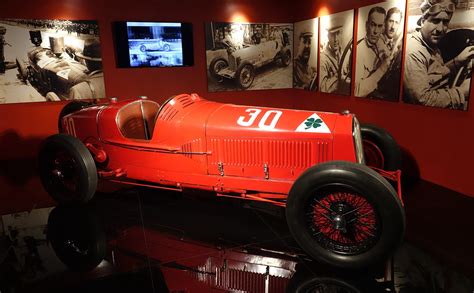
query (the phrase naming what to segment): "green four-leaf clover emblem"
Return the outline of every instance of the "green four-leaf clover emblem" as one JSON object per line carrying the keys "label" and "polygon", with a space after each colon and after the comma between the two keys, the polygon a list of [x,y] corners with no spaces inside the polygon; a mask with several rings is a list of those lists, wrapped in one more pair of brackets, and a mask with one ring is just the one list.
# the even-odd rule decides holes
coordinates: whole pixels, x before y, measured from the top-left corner
{"label": "green four-leaf clover emblem", "polygon": [[312,128],[317,128],[321,126],[323,122],[321,119],[309,118],[308,118],[305,123],[306,127],[305,130]]}

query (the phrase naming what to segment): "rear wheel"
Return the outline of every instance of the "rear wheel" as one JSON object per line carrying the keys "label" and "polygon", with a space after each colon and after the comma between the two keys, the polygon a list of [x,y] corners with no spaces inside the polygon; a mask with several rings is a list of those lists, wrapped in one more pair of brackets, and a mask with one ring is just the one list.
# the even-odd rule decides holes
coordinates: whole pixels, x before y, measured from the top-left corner
{"label": "rear wheel", "polygon": [[39,166],[40,178],[45,189],[57,202],[64,204],[82,204],[88,202],[93,196],[97,187],[98,177],[95,163],[92,156],[89,151],[83,143],[75,137],[64,134],[57,134],[47,138],[40,151],[39,156]]}
{"label": "rear wheel", "polygon": [[170,46],[167,44],[166,43],[163,47],[163,50],[166,51],[170,51]]}
{"label": "rear wheel", "polygon": [[286,209],[286,214],[288,225],[295,239],[306,252],[315,259],[333,266],[349,268],[362,268],[387,259],[402,241],[405,227],[405,216],[404,211],[393,187],[378,173],[363,165],[339,161],[333,161],[315,166],[304,172],[295,182],[289,194]]}
{"label": "rear wheel", "polygon": [[254,70],[253,66],[250,64],[242,64],[238,69],[236,73],[236,76],[237,82],[242,89],[247,89],[251,86],[253,82],[255,77]]}
{"label": "rear wheel", "polygon": [[282,54],[281,59],[281,66],[286,67],[290,64],[291,60],[291,51],[289,50],[287,50]]}
{"label": "rear wheel", "polygon": [[365,162],[367,166],[374,167],[389,171],[394,171],[402,169],[402,157],[399,145],[391,135],[384,129],[374,125],[362,124],[361,127],[361,132],[363,143]]}

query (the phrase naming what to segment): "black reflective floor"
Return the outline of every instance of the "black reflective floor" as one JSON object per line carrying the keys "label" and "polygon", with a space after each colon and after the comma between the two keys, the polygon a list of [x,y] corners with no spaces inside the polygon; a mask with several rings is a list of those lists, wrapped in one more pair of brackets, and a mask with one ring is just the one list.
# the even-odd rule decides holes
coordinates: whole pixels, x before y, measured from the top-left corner
{"label": "black reflective floor", "polygon": [[[98,194],[91,204],[82,208],[64,208],[44,209],[22,214],[2,216],[7,236],[0,240],[0,292],[173,292],[177,293],[194,292],[400,292],[474,292],[472,252],[472,221],[463,209],[469,209],[470,199],[450,206],[433,204],[447,192],[427,183],[421,183],[405,194],[408,220],[407,239],[394,257],[392,262],[362,271],[349,271],[337,270],[314,262],[301,251],[290,235],[283,217],[284,210],[269,205],[215,198],[203,193],[183,193],[136,188],[121,190],[117,192]],[[448,215],[462,210],[461,222],[452,228],[458,232],[440,230],[456,220]],[[430,244],[429,238],[441,240]],[[68,266],[58,259],[58,254]]]}

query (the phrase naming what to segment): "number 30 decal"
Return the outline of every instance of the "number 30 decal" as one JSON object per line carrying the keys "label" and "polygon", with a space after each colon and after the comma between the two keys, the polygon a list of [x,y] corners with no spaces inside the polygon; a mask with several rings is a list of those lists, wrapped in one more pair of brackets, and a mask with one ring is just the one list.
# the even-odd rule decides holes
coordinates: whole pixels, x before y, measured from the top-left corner
{"label": "number 30 decal", "polygon": [[[278,121],[282,114],[282,112],[277,110],[267,110],[264,114],[259,120],[258,127],[261,129],[269,130],[274,129]],[[240,116],[237,121],[237,124],[246,127],[252,126],[262,111],[261,109],[254,109],[250,108],[245,110],[248,114],[247,116]]]}

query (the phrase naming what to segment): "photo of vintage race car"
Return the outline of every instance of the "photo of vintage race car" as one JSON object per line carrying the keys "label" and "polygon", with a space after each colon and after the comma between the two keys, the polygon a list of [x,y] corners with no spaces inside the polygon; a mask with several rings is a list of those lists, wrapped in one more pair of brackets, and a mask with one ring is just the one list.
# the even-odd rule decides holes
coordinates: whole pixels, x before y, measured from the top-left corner
{"label": "photo of vintage race car", "polygon": [[65,53],[58,57],[51,49],[38,46],[28,52],[26,61],[16,59],[18,71],[18,76],[21,81],[25,83],[29,82],[35,89],[49,101],[69,100],[69,91],[71,87],[87,79],[87,67],[83,64],[74,59]]}
{"label": "photo of vintage race car", "polygon": [[60,133],[49,137],[40,150],[39,159],[40,177],[46,191],[59,202],[65,204],[81,204],[90,201],[96,191],[99,178],[132,185],[179,190],[194,189],[213,193],[221,197],[264,202],[285,208],[286,220],[293,236],[306,253],[316,260],[338,267],[361,268],[386,260],[402,241],[405,228],[405,218],[400,189],[400,149],[392,136],[382,129],[371,125],[360,125],[356,117],[347,111],[336,113],[270,108],[224,104],[207,100],[196,94],[181,94],[170,98],[161,105],[151,100],[143,99],[120,101],[113,99],[108,104],[91,104],[75,101],[63,107],[58,120]]}
{"label": "photo of vintage race car", "polygon": [[221,80],[224,78],[234,80],[241,89],[248,89],[252,84],[254,82],[256,69],[270,63],[274,63],[284,67],[288,66],[291,61],[291,51],[289,45],[276,40],[269,40],[258,44],[246,45],[243,48],[235,50],[226,43],[222,43],[223,46],[227,46],[227,59],[219,56],[214,58],[209,65],[209,74],[216,80]]}

